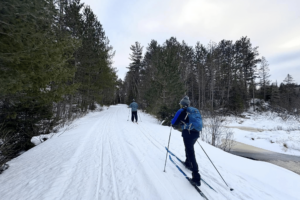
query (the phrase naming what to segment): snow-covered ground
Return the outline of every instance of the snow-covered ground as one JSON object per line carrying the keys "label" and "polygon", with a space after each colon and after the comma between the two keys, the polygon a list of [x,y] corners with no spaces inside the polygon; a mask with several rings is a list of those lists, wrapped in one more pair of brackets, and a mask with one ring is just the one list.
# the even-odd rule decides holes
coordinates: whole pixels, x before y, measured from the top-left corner
{"label": "snow-covered ground", "polygon": [[[156,119],[144,113],[139,113],[142,120],[138,125],[128,121],[128,109],[126,105],[115,105],[104,111],[91,113],[84,117],[73,122],[67,130],[62,130],[51,138],[9,162],[10,168],[0,175],[0,200],[73,199],[91,200],[98,199],[108,200],[113,199],[165,199],[180,200],[201,199],[201,197],[168,158],[166,166],[166,172],[163,172],[166,155],[165,145],[167,146],[171,127],[161,126]],[[250,160],[227,153],[208,144],[200,142],[228,184],[234,191],[229,190],[198,144],[195,144],[196,157],[199,165],[201,175],[217,192],[215,192],[202,183],[201,190],[206,194],[208,198],[216,200],[220,199],[237,200],[244,199],[283,200],[287,199],[292,200],[300,199],[300,176],[288,170],[269,163]],[[180,132],[172,130],[170,145],[170,150],[184,160],[184,146]],[[190,177],[191,173],[177,162]]]}
{"label": "snow-covered ground", "polygon": [[[231,128],[234,133],[234,137],[236,141],[275,152],[293,155],[300,156],[300,122],[295,119],[291,117],[290,119],[285,121],[277,115],[268,111],[263,113],[244,113],[244,118],[231,117],[227,117],[226,121],[226,125],[230,127],[241,127],[243,130],[235,128]],[[253,130],[250,129],[253,128]]]}

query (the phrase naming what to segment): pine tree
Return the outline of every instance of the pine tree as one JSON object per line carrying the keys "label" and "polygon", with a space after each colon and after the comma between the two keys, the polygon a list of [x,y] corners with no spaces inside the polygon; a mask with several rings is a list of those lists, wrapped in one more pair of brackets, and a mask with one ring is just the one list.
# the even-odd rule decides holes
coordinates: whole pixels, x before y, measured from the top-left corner
{"label": "pine tree", "polygon": [[269,70],[270,72],[268,65],[269,65],[266,59],[264,58],[266,57],[262,57],[261,62],[261,64],[259,69],[260,85],[262,89],[263,87],[263,99],[266,100],[266,89],[270,82],[268,78],[270,77]]}
{"label": "pine tree", "polygon": [[90,108],[94,107],[94,103],[97,102],[101,104],[109,104],[115,101],[114,95],[117,79],[115,70],[112,66],[112,59],[114,55],[113,48],[109,45],[109,41],[106,36],[101,24],[89,6],[85,6],[78,0],[74,1],[65,8],[66,12],[64,19],[65,26],[66,26],[73,37],[80,39],[81,43],[81,47],[74,53],[74,61],[72,64],[77,68],[73,82],[79,86],[76,94],[69,97],[71,106],[75,100],[78,108],[83,112],[85,112]]}
{"label": "pine tree", "polygon": [[155,40],[152,40],[149,44],[147,48],[147,50],[143,59],[142,69],[140,75],[141,79],[140,86],[141,90],[140,91],[140,97],[143,101],[143,105],[147,105],[147,107],[145,107],[148,112],[153,112],[152,106],[155,107],[155,106],[154,102],[157,100],[158,96],[158,90],[155,86],[155,75],[157,71],[157,68],[156,68],[160,61],[161,52],[161,48]]}
{"label": "pine tree", "polygon": [[139,42],[135,42],[135,45],[131,45],[130,49],[132,52],[129,59],[132,61],[129,65],[129,82],[130,88],[127,101],[130,102],[134,99],[139,100],[140,90],[139,91],[140,78],[140,74],[142,69],[142,65],[143,61],[142,60],[143,46],[141,46]]}
{"label": "pine tree", "polygon": [[290,111],[292,110],[293,100],[292,102],[294,90],[295,84],[293,79],[291,75],[289,74],[287,74],[287,77],[283,80],[283,84],[281,84],[280,89],[281,96],[283,97],[282,100],[282,107],[286,108]]}
{"label": "pine tree", "polygon": [[277,106],[279,104],[280,100],[280,96],[279,89],[277,83],[277,81],[274,85],[273,83],[271,87],[272,89],[271,99],[271,103],[273,106]]}
{"label": "pine tree", "polygon": [[[10,133],[8,138],[14,138],[8,142],[10,155],[5,154],[5,157],[13,157],[17,155],[19,151],[28,149],[32,147],[30,140],[32,136],[49,133],[54,123],[52,106],[54,102],[58,102],[67,94],[74,92],[75,87],[68,84],[75,72],[75,68],[69,64],[72,59],[73,53],[78,46],[78,41],[67,34],[61,34],[56,7],[51,1],[36,0],[32,1],[14,0],[11,1],[3,0],[0,6],[0,21],[1,25],[0,38],[0,107],[0,124]],[[1,137],[2,140],[7,140],[7,137]]]}
{"label": "pine tree", "polygon": [[208,53],[206,49],[203,45],[198,42],[195,47],[195,60],[196,74],[198,85],[198,107],[199,109],[204,107],[205,97],[205,84],[206,80],[205,69],[207,54]]}

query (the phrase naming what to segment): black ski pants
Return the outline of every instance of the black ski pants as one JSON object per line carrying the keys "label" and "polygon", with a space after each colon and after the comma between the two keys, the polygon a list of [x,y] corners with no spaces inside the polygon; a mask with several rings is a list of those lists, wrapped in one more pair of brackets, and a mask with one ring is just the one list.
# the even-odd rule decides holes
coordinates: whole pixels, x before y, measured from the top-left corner
{"label": "black ski pants", "polygon": [[185,147],[186,159],[186,164],[190,165],[193,173],[193,179],[200,180],[200,176],[197,162],[195,156],[194,145],[199,137],[199,132],[195,131],[193,131],[183,130],[183,134],[182,134]]}
{"label": "black ski pants", "polygon": [[134,121],[135,118],[136,122],[138,121],[137,111],[132,111],[132,118],[131,119],[133,123]]}

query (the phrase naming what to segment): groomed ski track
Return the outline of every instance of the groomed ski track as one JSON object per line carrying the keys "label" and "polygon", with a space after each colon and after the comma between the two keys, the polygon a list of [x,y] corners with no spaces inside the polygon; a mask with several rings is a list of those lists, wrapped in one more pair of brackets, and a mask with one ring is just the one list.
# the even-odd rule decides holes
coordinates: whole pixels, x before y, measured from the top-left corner
{"label": "groomed ski track", "polygon": [[[9,162],[10,168],[0,176],[0,200],[7,200],[66,199],[91,200],[152,199],[180,200],[187,199],[201,199],[199,195],[168,159],[165,173],[163,171],[166,153],[165,147],[169,139],[170,127],[163,127],[152,117],[144,113],[138,113],[143,120],[137,124],[127,120],[129,111],[126,105],[116,105],[102,111],[90,113],[86,116],[77,120],[50,139]],[[270,200],[277,199],[269,192],[263,189],[264,182],[257,181],[253,184],[239,174],[235,175],[230,174],[227,169],[216,162],[217,166],[226,180],[236,187],[234,192],[229,191],[211,165],[199,147],[195,146],[197,159],[201,174],[219,193],[215,192],[203,184],[200,188],[209,199],[259,199]],[[170,146],[170,150],[184,159],[184,149],[181,134],[173,129]],[[184,172],[189,176],[192,175],[188,170]],[[238,185],[234,185],[235,181],[239,181]],[[244,192],[241,188],[248,188]],[[211,159],[217,160],[216,156]],[[203,144],[206,148],[208,145]]]}

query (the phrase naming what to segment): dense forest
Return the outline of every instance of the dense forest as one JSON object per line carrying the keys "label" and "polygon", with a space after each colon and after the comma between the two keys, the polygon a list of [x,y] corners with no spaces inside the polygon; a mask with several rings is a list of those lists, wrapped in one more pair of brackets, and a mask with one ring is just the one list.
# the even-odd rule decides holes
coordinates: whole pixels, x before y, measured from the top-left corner
{"label": "dense forest", "polygon": [[178,42],[176,38],[172,37],[160,45],[154,39],[149,43],[143,56],[143,47],[138,41],[130,47],[132,53],[130,54],[131,62],[129,65],[127,74],[124,81],[118,79],[118,102],[127,103],[131,102],[133,98],[137,100],[143,109],[150,113],[155,115],[161,120],[165,120],[166,124],[178,108],[178,104],[180,100],[184,95],[188,95],[191,101],[191,105],[198,108],[203,112],[210,112],[222,114],[232,114],[237,115],[251,107],[256,111],[262,108],[255,105],[261,104],[253,99],[259,99],[269,103],[269,109],[279,112],[286,112],[294,114],[299,114],[300,104],[300,99],[299,86],[293,80],[292,76],[288,74],[281,84],[270,82],[270,78],[269,65],[265,57],[259,57],[258,47],[253,47],[248,37],[242,37],[238,40],[234,42],[230,40],[223,40],[218,43],[211,42],[205,46],[199,42],[193,47],[183,42]]}
{"label": "dense forest", "polygon": [[113,50],[101,24],[89,6],[85,5],[78,0],[70,2],[66,0],[55,1],[49,0],[1,0],[0,5],[0,124],[0,166],[8,160],[16,156],[21,152],[27,150],[33,146],[30,141],[33,136],[50,133],[56,125],[62,124],[96,108],[95,103],[109,105],[114,102],[114,96],[117,79],[116,71],[112,66]]}

